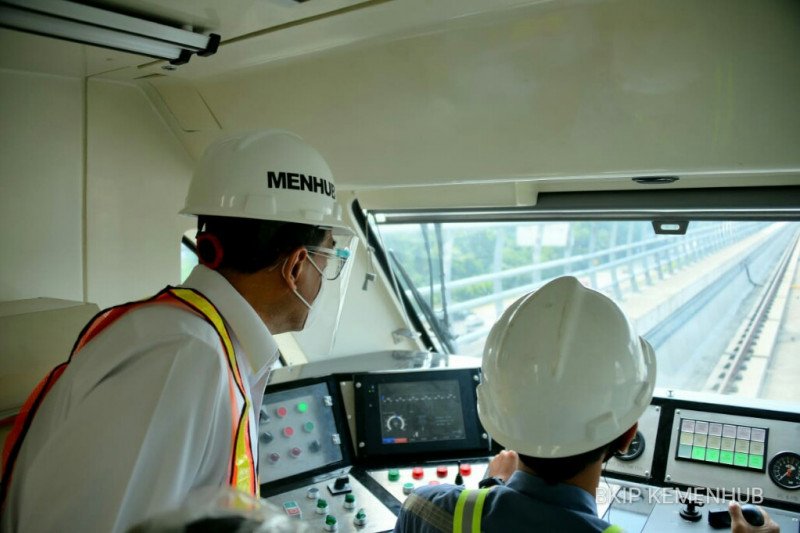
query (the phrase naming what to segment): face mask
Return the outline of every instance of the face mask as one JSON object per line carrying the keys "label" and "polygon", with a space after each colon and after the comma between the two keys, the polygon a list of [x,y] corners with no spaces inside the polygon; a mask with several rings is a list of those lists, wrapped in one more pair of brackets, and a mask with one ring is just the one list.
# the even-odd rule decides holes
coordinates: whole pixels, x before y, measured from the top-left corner
{"label": "face mask", "polygon": [[[301,328],[302,329],[311,324],[316,320],[320,307],[317,303],[321,301],[325,285],[325,280],[321,273],[320,276],[320,287],[314,300],[310,303],[302,296],[296,288],[293,288],[292,291],[295,295],[309,310],[306,316],[304,323]],[[314,272],[319,272],[319,270],[314,263]],[[312,261],[308,256],[305,260]]]}

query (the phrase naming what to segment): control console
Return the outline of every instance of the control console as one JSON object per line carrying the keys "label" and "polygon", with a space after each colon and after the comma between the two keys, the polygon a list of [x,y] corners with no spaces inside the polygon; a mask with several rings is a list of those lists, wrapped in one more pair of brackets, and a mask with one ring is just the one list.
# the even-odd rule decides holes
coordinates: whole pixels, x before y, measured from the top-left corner
{"label": "control console", "polygon": [[[318,531],[391,532],[402,502],[418,487],[433,484],[459,484],[472,490],[484,476],[491,456],[500,450],[480,424],[477,414],[476,388],[481,377],[473,359],[461,368],[430,368],[366,372],[353,370],[391,365],[372,354],[368,359],[349,358],[340,373],[330,374],[330,361],[320,367],[326,375],[315,375],[314,364],[286,369],[284,380],[279,370],[264,399],[259,424],[259,470],[262,496]],[[616,454],[606,465],[596,495],[598,515],[630,532],[707,531],[728,529],[727,501],[761,504],[785,532],[800,532],[800,411],[757,401],[720,403],[718,397],[685,394],[679,397],[657,393],[652,403],[639,419],[636,437],[627,451]],[[745,507],[747,515],[757,519],[752,509]]]}

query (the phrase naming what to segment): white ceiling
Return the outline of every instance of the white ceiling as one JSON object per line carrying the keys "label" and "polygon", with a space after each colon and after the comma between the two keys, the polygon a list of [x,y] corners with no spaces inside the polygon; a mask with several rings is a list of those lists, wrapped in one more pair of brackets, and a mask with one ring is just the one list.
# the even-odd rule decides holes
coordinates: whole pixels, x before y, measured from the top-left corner
{"label": "white ceiling", "polygon": [[[401,39],[408,36],[440,30],[452,24],[461,24],[487,12],[502,13],[510,9],[537,4],[549,4],[557,0],[309,0],[301,3],[291,0],[98,0],[84,3],[203,33],[218,33],[222,39],[218,54],[207,58],[196,57],[170,75],[188,79],[205,78],[368,40]],[[157,72],[161,73],[166,62],[140,56],[28,34],[0,28],[0,68],[79,76],[99,76],[116,79],[134,79]],[[558,0],[562,4],[575,3],[570,0]]]}

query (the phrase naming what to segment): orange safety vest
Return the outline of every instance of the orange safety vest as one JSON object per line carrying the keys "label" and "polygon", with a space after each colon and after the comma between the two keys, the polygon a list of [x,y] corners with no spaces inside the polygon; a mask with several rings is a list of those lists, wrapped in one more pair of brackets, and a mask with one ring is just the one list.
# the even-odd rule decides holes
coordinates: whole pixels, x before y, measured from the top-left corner
{"label": "orange safety vest", "polygon": [[192,289],[167,287],[151,298],[110,308],[100,312],[85,326],[75,343],[68,360],[54,368],[45,378],[41,380],[29,396],[15,419],[14,425],[5,442],[2,459],[3,469],[2,483],[0,487],[0,508],[4,504],[10,487],[13,467],[34,416],[45,396],[60,377],[73,357],[98,334],[127,312],[146,304],[160,303],[171,304],[197,314],[213,326],[220,338],[227,364],[230,401],[232,413],[232,453],[229,463],[228,483],[233,487],[251,495],[257,496],[258,484],[251,444],[251,433],[255,431],[255,426],[251,428],[252,408],[236,359],[232,342],[221,316],[213,304],[199,292]]}

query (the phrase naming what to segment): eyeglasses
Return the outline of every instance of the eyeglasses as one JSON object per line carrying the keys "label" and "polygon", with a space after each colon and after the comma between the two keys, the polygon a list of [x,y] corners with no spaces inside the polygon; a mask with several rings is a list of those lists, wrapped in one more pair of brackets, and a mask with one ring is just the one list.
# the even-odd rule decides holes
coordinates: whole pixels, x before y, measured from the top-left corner
{"label": "eyeglasses", "polygon": [[324,247],[314,246],[305,246],[306,249],[310,255],[318,255],[326,257],[327,261],[324,269],[320,269],[318,265],[313,260],[309,260],[316,270],[327,280],[332,281],[337,279],[340,275],[350,255],[349,249],[337,248],[333,249]]}

